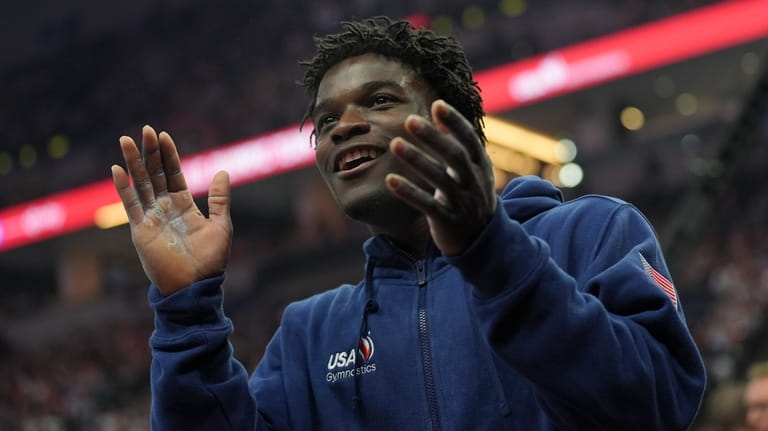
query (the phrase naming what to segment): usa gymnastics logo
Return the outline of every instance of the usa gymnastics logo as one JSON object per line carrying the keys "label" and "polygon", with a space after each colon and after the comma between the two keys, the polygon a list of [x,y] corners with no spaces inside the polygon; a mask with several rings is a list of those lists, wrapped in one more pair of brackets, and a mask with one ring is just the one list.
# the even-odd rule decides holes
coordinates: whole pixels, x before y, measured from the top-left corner
{"label": "usa gymnastics logo", "polygon": [[[370,333],[360,337],[357,349],[353,348],[348,351],[341,351],[331,354],[328,360],[327,367],[326,381],[332,383],[358,375],[367,374],[376,371],[376,364],[371,362],[375,349],[374,341]],[[363,364],[359,367],[355,367],[358,356],[362,360]]]}

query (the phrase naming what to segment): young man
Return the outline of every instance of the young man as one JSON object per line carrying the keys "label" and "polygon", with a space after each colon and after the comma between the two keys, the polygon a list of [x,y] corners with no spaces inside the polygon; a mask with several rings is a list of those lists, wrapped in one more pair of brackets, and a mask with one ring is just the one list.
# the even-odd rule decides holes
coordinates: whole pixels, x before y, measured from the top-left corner
{"label": "young man", "polygon": [[208,199],[210,219],[200,214],[187,190],[171,136],[143,128],[143,155],[130,137],[119,139],[134,189],[122,167],[112,166],[113,178],[129,217],[133,241],[151,284],[149,296],[156,313],[156,330],[152,336],[152,421],[154,429],[222,429],[543,430],[684,430],[693,419],[702,396],[705,376],[700,357],[688,331],[653,229],[634,207],[615,199],[594,196],[563,203],[559,191],[543,180],[530,177],[515,179],[500,196],[495,195],[490,164],[483,148],[481,100],[462,50],[454,40],[381,17],[345,24],[343,32],[317,40],[317,55],[309,62],[304,81],[310,101],[307,116],[313,120],[317,166],[343,211],[371,228],[372,236],[363,246],[367,257],[364,279],[355,286],[345,285],[288,306],[261,363],[250,377],[234,357],[227,337],[233,330],[222,309],[222,289],[231,235],[228,177],[223,171],[213,178]]}
{"label": "young man", "polygon": [[746,421],[747,429],[751,431],[768,431],[768,361],[755,363],[748,369],[748,380],[744,395],[744,402],[746,409]]}

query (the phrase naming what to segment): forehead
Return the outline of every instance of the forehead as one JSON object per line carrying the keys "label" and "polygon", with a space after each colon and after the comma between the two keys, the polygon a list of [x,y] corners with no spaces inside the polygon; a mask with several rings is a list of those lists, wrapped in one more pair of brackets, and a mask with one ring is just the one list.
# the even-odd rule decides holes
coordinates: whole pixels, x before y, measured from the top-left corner
{"label": "forehead", "polygon": [[764,402],[768,402],[768,377],[762,377],[752,381],[749,383],[745,392],[745,397],[747,401],[751,401],[751,400]]}
{"label": "forehead", "polygon": [[370,82],[394,82],[404,89],[424,92],[428,92],[428,86],[420,76],[411,68],[396,60],[389,59],[377,54],[368,53],[358,56],[348,58],[331,67],[324,75],[318,87],[316,103],[342,94],[360,89]]}

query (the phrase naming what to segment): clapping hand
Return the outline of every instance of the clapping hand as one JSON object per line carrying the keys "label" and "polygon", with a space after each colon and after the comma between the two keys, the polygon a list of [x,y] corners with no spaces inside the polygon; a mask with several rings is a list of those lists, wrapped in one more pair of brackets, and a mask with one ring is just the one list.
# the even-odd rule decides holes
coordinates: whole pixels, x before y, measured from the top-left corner
{"label": "clapping hand", "polygon": [[411,168],[415,175],[420,176],[435,191],[422,189],[412,181],[400,175],[390,174],[386,177],[387,186],[394,195],[423,213],[427,219],[433,241],[443,253],[450,256],[460,254],[474,241],[492,217],[497,204],[491,163],[472,125],[454,108],[442,100],[437,100],[431,106],[432,123],[420,116],[410,115],[406,121],[406,129],[415,137],[416,143],[409,142],[401,137],[393,139],[389,146],[392,153]]}
{"label": "clapping hand", "polygon": [[[146,274],[165,296],[195,282],[224,272],[228,258],[232,233],[232,226],[229,213],[230,203],[230,187],[228,174],[223,171],[218,172],[213,179],[209,189],[208,202],[209,217],[204,216],[195,203],[186,183],[175,144],[169,134],[162,132],[158,135],[149,125],[142,129],[142,149],[140,153],[132,137],[120,137],[120,145],[128,172],[118,165],[112,166],[112,177],[129,219],[132,240]],[[129,174],[133,181],[133,188],[129,182]]]}

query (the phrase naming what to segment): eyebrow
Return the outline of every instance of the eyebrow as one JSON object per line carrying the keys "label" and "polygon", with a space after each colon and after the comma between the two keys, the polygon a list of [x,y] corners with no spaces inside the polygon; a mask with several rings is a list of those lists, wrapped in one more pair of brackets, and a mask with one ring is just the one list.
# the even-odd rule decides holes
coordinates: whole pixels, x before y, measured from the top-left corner
{"label": "eyebrow", "polygon": [[[403,87],[398,82],[391,80],[378,80],[374,81],[370,81],[363,84],[357,89],[355,91],[365,94],[368,94],[386,87],[392,87],[398,90],[403,90]],[[321,112],[327,110],[328,106],[332,104],[332,100],[326,99],[317,104],[312,111],[313,118],[317,112]]]}

